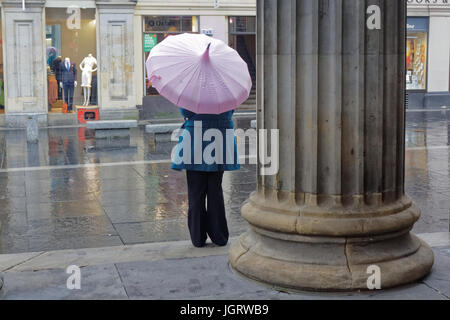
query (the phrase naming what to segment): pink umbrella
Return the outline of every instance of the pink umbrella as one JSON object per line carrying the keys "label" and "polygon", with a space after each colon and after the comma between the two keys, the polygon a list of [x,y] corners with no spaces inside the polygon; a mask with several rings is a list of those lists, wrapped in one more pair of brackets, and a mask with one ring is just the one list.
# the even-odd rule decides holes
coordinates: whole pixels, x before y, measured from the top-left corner
{"label": "pink umbrella", "polygon": [[159,93],[177,106],[187,109],[195,113],[212,114],[218,114],[235,109],[248,99],[252,85],[252,81],[246,64],[235,50],[231,48],[221,41],[201,34],[186,34],[168,37],[159,44],[153,48],[146,62],[147,72],[150,80]]}

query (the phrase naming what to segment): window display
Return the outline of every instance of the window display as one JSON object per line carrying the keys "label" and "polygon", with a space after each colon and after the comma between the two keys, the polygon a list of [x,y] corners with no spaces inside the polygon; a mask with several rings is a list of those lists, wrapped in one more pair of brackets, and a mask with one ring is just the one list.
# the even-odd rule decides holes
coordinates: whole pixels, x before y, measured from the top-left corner
{"label": "window display", "polygon": [[256,16],[230,16],[228,19],[229,28],[228,45],[237,51],[243,60],[247,63],[248,69],[252,79],[253,85],[252,91],[249,98],[249,105],[254,105],[254,101],[256,100]]}
{"label": "window display", "polygon": [[91,53],[81,62],[80,67],[81,71],[82,69],[82,82],[81,86],[83,89],[84,101],[83,106],[88,106],[90,101],[90,96],[92,84],[92,76],[93,72],[97,71],[97,62],[96,57],[95,59]]}
{"label": "window display", "polygon": [[239,33],[242,34],[242,33],[255,34],[256,32],[256,17],[254,16],[232,16],[234,17],[229,17],[229,32],[233,34]]}
{"label": "window display", "polygon": [[[143,39],[144,43],[144,65],[153,47],[162,41],[168,36],[184,33],[199,33],[198,20],[197,16],[148,16],[144,18],[144,35]],[[153,88],[151,83],[147,77],[145,68],[144,66],[145,91],[147,95],[158,95],[157,90]]]}
{"label": "window display", "polygon": [[428,35],[427,31],[428,27],[428,23],[427,19],[419,18],[409,18],[407,25],[408,29],[406,55],[406,86],[407,90],[426,90],[427,78],[427,65]]}
{"label": "window display", "polygon": [[407,64],[407,90],[426,90],[426,76],[427,54],[427,33],[419,33],[417,34],[409,34],[407,41],[407,58],[406,56]]}
{"label": "window display", "polygon": [[86,106],[90,103],[97,103],[96,76],[97,65],[96,54],[96,28],[95,9],[81,9],[71,10],[63,8],[45,8],[46,20],[46,44],[48,83],[48,93],[49,111],[58,112],[64,111],[67,105],[67,111],[74,111],[75,107],[81,105]]}
{"label": "window display", "polygon": [[2,36],[1,23],[1,19],[0,22],[0,113],[4,113],[5,111],[5,106],[4,87],[3,68],[3,61],[2,40],[3,42]]}

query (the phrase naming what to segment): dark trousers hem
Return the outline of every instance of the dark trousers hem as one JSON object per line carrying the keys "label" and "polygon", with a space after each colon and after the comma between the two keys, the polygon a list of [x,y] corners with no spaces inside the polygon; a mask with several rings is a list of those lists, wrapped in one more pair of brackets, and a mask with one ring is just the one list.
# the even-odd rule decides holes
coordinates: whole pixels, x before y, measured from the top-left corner
{"label": "dark trousers hem", "polygon": [[225,209],[222,186],[223,171],[215,172],[186,171],[187,177],[189,206],[188,215],[188,225],[192,243],[197,247],[203,247],[206,241],[208,235],[213,243],[219,246],[225,246],[228,242],[229,234],[227,225]]}

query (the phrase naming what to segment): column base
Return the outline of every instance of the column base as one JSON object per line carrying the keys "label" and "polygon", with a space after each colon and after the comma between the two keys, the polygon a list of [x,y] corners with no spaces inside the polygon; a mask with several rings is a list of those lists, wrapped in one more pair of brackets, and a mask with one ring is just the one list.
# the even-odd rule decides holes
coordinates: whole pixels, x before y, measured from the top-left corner
{"label": "column base", "polygon": [[368,290],[367,282],[372,273],[368,273],[368,267],[372,265],[379,266],[381,273],[381,289],[403,285],[416,281],[429,273],[433,264],[434,256],[430,247],[407,230],[393,234],[365,238],[319,237],[281,234],[252,227],[245,233],[232,245],[229,256],[232,267],[240,273],[254,280],[285,289],[317,291],[343,291]]}

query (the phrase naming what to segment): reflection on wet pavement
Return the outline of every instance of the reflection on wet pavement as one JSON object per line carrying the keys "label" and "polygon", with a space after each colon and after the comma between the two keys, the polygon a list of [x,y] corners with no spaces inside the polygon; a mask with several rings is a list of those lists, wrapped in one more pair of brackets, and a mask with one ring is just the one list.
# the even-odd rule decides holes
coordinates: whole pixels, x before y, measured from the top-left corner
{"label": "reflection on wet pavement", "polygon": [[[112,139],[95,139],[92,133],[82,128],[51,128],[40,130],[39,144],[28,144],[23,130],[0,130],[0,219],[2,223],[0,252],[5,253],[105,246],[150,242],[189,239],[186,221],[187,207],[187,196],[185,174],[171,170],[168,160],[174,143],[168,142],[157,142],[141,128],[132,129],[130,138]],[[450,194],[449,112],[407,112],[406,190],[422,210],[422,218],[415,226],[414,231],[418,233],[448,231]],[[240,216],[240,207],[256,186],[256,166],[244,165],[241,171],[225,174],[223,184],[230,232],[231,236],[241,234],[247,227],[246,223]],[[249,120],[238,121],[238,127],[248,128]]]}

